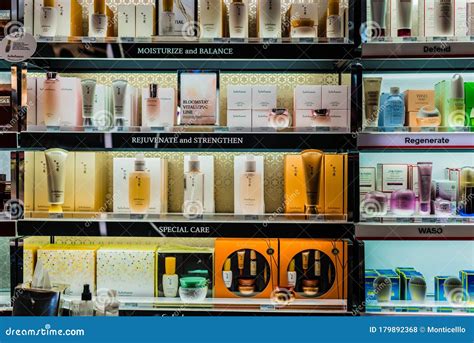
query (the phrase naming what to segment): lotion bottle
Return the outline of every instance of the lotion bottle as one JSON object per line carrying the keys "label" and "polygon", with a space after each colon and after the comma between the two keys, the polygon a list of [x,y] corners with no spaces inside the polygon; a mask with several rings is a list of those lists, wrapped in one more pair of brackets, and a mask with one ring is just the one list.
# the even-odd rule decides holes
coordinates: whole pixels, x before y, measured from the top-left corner
{"label": "lotion bottle", "polygon": [[41,7],[40,23],[41,31],[41,36],[48,37],[52,37],[56,36],[58,11],[55,5],[55,0],[43,0],[43,7]]}
{"label": "lotion bottle", "polygon": [[148,118],[148,121],[152,127],[157,125],[153,125],[153,123],[159,121],[160,103],[159,104],[158,91],[158,85],[156,84],[150,84],[149,87],[149,96],[146,100],[145,107],[143,115]]}
{"label": "lotion bottle", "polygon": [[230,38],[248,38],[248,9],[246,4],[241,0],[233,0],[229,7],[229,28]]}
{"label": "lotion bottle", "polygon": [[327,38],[343,38],[342,23],[342,18],[339,12],[340,5],[338,0],[329,0],[327,11],[326,34]]}
{"label": "lotion bottle", "polygon": [[242,174],[240,178],[240,199],[242,211],[243,215],[250,215],[261,214],[261,204],[263,200],[261,197],[261,190],[263,186],[261,180],[261,175],[256,170],[256,161],[253,155],[248,155],[245,164],[245,170]]}
{"label": "lotion bottle", "polygon": [[172,35],[174,31],[175,15],[173,11],[173,0],[162,0],[162,7],[163,9],[160,15],[159,35],[166,36]]}
{"label": "lotion bottle", "polygon": [[210,39],[223,37],[223,4],[222,0],[200,0],[200,37]]}
{"label": "lotion bottle", "polygon": [[292,259],[289,266],[287,273],[288,285],[290,287],[295,287],[296,285],[297,278],[297,274],[295,270],[295,261],[296,260]]}
{"label": "lotion bottle", "polygon": [[83,286],[83,291],[81,295],[81,300],[79,310],[79,316],[93,316],[94,314],[94,308],[92,299],[92,295],[90,291],[90,287],[88,283]]}
{"label": "lotion bottle", "polygon": [[225,260],[223,274],[223,280],[225,285],[229,290],[232,286],[232,276],[231,263],[231,259],[229,258]]}
{"label": "lotion bottle", "polygon": [[384,104],[384,116],[383,125],[387,127],[403,127],[405,120],[405,102],[400,94],[399,87],[390,87],[390,94]]}
{"label": "lotion bottle", "polygon": [[163,292],[165,297],[176,297],[177,295],[179,283],[178,280],[178,275],[174,272],[176,272],[176,257],[165,257],[165,273],[162,278],[163,286]]}
{"label": "lotion bottle", "polygon": [[204,174],[200,170],[200,162],[198,156],[192,155],[189,161],[189,171],[185,173],[184,178],[184,195],[183,214],[190,216],[202,215],[204,210]]}
{"label": "lotion bottle", "polygon": [[252,276],[256,276],[257,274],[257,259],[255,250],[251,250],[250,253],[250,275]]}
{"label": "lotion bottle", "polygon": [[44,82],[43,100],[44,108],[44,122],[47,127],[59,127],[61,118],[60,109],[61,111],[60,94],[61,84],[56,72],[47,72],[46,76],[46,80]]}
{"label": "lotion bottle", "polygon": [[258,16],[258,20],[257,24],[258,28],[258,34],[260,38],[281,38],[281,0],[258,0],[258,6],[257,10]]}
{"label": "lotion bottle", "polygon": [[93,11],[91,15],[91,22],[90,20],[91,27],[89,30],[89,36],[94,37],[101,38],[105,38],[107,35],[108,21],[106,13],[106,0],[94,0]]}
{"label": "lotion bottle", "polygon": [[134,172],[130,173],[129,178],[129,205],[131,213],[146,213],[149,208],[150,202],[150,175],[146,168],[145,160],[143,154],[139,154],[136,158],[134,164]]}
{"label": "lotion bottle", "polygon": [[465,117],[464,84],[463,78],[460,74],[456,74],[452,77],[451,84],[451,95],[448,101],[449,108],[448,119],[448,127],[463,127],[465,122]]}

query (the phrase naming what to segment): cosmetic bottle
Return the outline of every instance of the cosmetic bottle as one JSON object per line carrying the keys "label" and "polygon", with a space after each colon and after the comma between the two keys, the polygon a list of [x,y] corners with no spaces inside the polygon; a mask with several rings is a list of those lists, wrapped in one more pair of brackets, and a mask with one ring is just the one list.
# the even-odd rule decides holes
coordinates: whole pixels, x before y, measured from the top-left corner
{"label": "cosmetic bottle", "polygon": [[390,208],[391,212],[395,215],[406,216],[410,216],[414,214],[416,210],[416,198],[415,193],[411,190],[399,190],[392,193],[390,199]]}
{"label": "cosmetic bottle", "polygon": [[392,282],[391,281],[388,277],[381,275],[376,278],[373,282],[373,287],[377,300],[377,302],[386,302],[390,301],[391,297]]}
{"label": "cosmetic bottle", "polygon": [[321,252],[318,250],[316,250],[314,256],[315,260],[314,265],[314,272],[315,280],[317,281],[316,286],[319,286],[321,282]]}
{"label": "cosmetic bottle", "polygon": [[435,36],[442,36],[440,37],[453,36],[454,34],[454,11],[455,9],[454,4],[454,0],[435,0],[434,5],[434,13],[435,19],[434,28]]}
{"label": "cosmetic bottle", "polygon": [[153,123],[158,121],[159,119],[160,108],[160,104],[158,96],[158,84],[149,84],[149,96],[146,100],[142,115],[147,118],[147,121],[152,128],[154,126]]}
{"label": "cosmetic bottle", "polygon": [[305,213],[308,215],[318,214],[318,209],[317,209],[319,193],[320,183],[320,178],[321,168],[323,157],[323,152],[318,150],[304,150],[301,154],[303,162],[303,166],[305,178],[306,189],[307,197],[306,196]]}
{"label": "cosmetic bottle", "polygon": [[252,276],[256,276],[257,274],[257,259],[255,250],[251,250],[250,253],[250,275]]}
{"label": "cosmetic bottle", "polygon": [[451,95],[448,101],[448,106],[449,110],[448,117],[448,127],[463,127],[465,123],[465,113],[464,84],[463,77],[459,74],[455,74],[451,81]]}
{"label": "cosmetic bottle", "polygon": [[297,278],[297,274],[295,270],[295,261],[296,260],[292,259],[289,265],[288,271],[287,272],[288,286],[291,287],[295,287],[296,285]]}
{"label": "cosmetic bottle", "polygon": [[387,201],[387,197],[385,193],[377,191],[372,191],[365,194],[364,198],[361,204],[361,211],[364,215],[368,217],[383,216],[387,214],[387,210],[388,206]]}
{"label": "cosmetic bottle", "polygon": [[306,251],[302,253],[302,263],[303,273],[305,277],[307,277],[307,273],[309,265],[309,251]]}
{"label": "cosmetic bottle", "polygon": [[176,269],[176,257],[165,257],[165,273],[162,278],[163,286],[163,292],[165,297],[176,297],[177,295],[179,283],[178,280],[178,275],[175,273]]}
{"label": "cosmetic bottle", "polygon": [[106,0],[94,0],[93,9],[93,13],[89,15],[91,15],[91,27],[89,30],[89,36],[94,37],[101,38],[105,38],[107,35],[108,21],[106,13]]}
{"label": "cosmetic bottle", "polygon": [[200,0],[200,37],[210,39],[223,37],[223,16],[224,6],[222,0]]}
{"label": "cosmetic bottle", "polygon": [[93,122],[94,106],[95,98],[96,80],[91,79],[81,80],[82,91],[82,95],[83,111],[82,115],[83,119],[83,126],[92,126]]}
{"label": "cosmetic bottle", "polygon": [[184,174],[184,193],[183,214],[186,216],[201,216],[204,211],[204,174],[200,170],[200,162],[197,156],[193,155],[190,158],[188,166],[189,171]]}
{"label": "cosmetic bottle", "polygon": [[416,276],[414,276],[410,279],[409,284],[409,290],[411,295],[411,299],[416,302],[422,302],[425,300],[427,287],[425,279],[422,277]]}
{"label": "cosmetic bottle", "polygon": [[389,0],[371,0],[371,10],[372,20],[377,26],[374,31],[370,33],[372,38],[381,37],[385,37],[386,25],[387,8],[387,4]]}
{"label": "cosmetic bottle", "polygon": [[261,202],[264,200],[260,197],[262,186],[260,174],[256,170],[256,161],[253,155],[247,155],[245,163],[245,169],[240,178],[240,200],[242,212],[245,215],[251,215],[260,214]]}
{"label": "cosmetic bottle", "polygon": [[432,162],[417,162],[418,172],[418,182],[419,192],[418,190],[420,206],[419,210],[420,214],[425,215],[429,215],[431,211],[431,195],[432,173]]}
{"label": "cosmetic bottle", "polygon": [[258,16],[258,20],[257,25],[259,38],[281,38],[281,0],[258,0],[258,6],[257,10]]}
{"label": "cosmetic bottle", "polygon": [[303,18],[298,18],[300,19],[295,19],[291,21],[291,29],[290,34],[292,38],[316,38],[317,36],[316,31],[314,25],[314,20]]}
{"label": "cosmetic bottle", "polygon": [[339,6],[340,8],[339,0],[329,0],[327,10],[326,33],[327,38],[343,38],[342,23],[342,18],[339,12]]}
{"label": "cosmetic bottle", "polygon": [[53,37],[56,35],[58,15],[58,11],[56,7],[55,0],[43,0],[43,5],[41,8],[40,24],[41,30],[41,36],[48,37]]}
{"label": "cosmetic bottle", "polygon": [[460,303],[465,300],[463,298],[464,293],[462,280],[456,277],[450,277],[444,281],[443,287],[444,291],[444,295],[448,302],[453,303]]}
{"label": "cosmetic bottle", "polygon": [[403,127],[405,120],[405,103],[401,95],[398,87],[390,87],[390,94],[384,104],[384,116],[383,123],[385,127]]}
{"label": "cosmetic bottle", "polygon": [[425,106],[421,108],[417,114],[416,118],[417,126],[422,127],[436,127],[440,125],[441,123],[441,116],[439,110],[435,107],[433,107]]}
{"label": "cosmetic bottle", "polygon": [[412,17],[412,0],[398,0],[397,6],[398,12],[398,26],[397,33],[398,37],[411,37]]}
{"label": "cosmetic bottle", "polygon": [[116,80],[112,82],[113,93],[113,97],[114,115],[115,125],[119,127],[123,127],[125,123],[124,111],[125,99],[127,92],[128,82],[125,80]]}
{"label": "cosmetic bottle", "polygon": [[150,173],[146,170],[146,166],[145,161],[143,154],[137,154],[134,164],[134,171],[130,173],[129,178],[129,205],[131,213],[145,213],[148,211],[150,203]]}
{"label": "cosmetic bottle", "polygon": [[88,283],[83,286],[83,291],[81,295],[81,301],[79,311],[79,316],[93,316],[94,314],[94,307],[92,299],[92,295],[90,291],[90,287]]}
{"label": "cosmetic bottle", "polygon": [[173,5],[174,1],[172,0],[160,0],[158,1],[162,1],[162,12],[161,10],[159,21],[160,19],[159,31],[159,35],[163,36],[172,35],[174,31],[175,15],[173,11]]}
{"label": "cosmetic bottle", "polygon": [[237,252],[238,262],[239,275],[242,276],[243,274],[244,269],[245,255],[245,250],[242,250]]}
{"label": "cosmetic bottle", "polygon": [[47,127],[59,127],[60,125],[61,116],[60,109],[61,111],[60,96],[61,83],[57,76],[57,72],[47,72],[46,76],[46,80],[44,82],[44,86],[43,99],[42,99],[44,107],[44,122]]}
{"label": "cosmetic bottle", "polygon": [[467,36],[472,37],[474,37],[474,1],[468,1],[466,5],[466,21],[467,33],[466,31]]}
{"label": "cosmetic bottle", "polygon": [[229,258],[227,258],[224,264],[223,276],[223,280],[225,285],[227,288],[231,289],[232,285],[233,275],[232,277],[231,263],[231,259]]}
{"label": "cosmetic bottle", "polygon": [[460,214],[469,216],[474,215],[474,167],[463,167],[461,170],[461,200],[462,206]]}
{"label": "cosmetic bottle", "polygon": [[248,9],[246,4],[241,0],[233,0],[229,7],[229,30],[230,38],[248,38]]}

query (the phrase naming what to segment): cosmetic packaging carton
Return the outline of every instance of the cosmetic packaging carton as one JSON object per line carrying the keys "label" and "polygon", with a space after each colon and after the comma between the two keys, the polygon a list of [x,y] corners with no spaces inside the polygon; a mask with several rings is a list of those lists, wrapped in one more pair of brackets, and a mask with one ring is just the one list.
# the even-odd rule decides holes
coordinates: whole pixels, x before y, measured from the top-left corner
{"label": "cosmetic packaging carton", "polygon": [[451,276],[435,276],[434,279],[435,285],[434,289],[435,289],[434,299],[437,301],[447,301],[444,291],[444,282]]}
{"label": "cosmetic packaging carton", "polygon": [[[168,195],[168,176],[167,178],[168,169],[167,160],[159,158],[145,158],[145,169],[149,174],[151,178],[150,185],[151,192],[150,193],[151,198],[147,213],[154,214],[166,213],[168,205],[167,203]],[[113,211],[116,213],[130,213],[129,194],[129,179],[130,175],[134,170],[135,158],[113,158]]]}
{"label": "cosmetic packaging carton", "polygon": [[23,249],[23,283],[29,283],[32,281],[36,265],[37,257],[37,250],[44,245],[38,244],[25,243]]}
{"label": "cosmetic packaging carton", "polygon": [[451,213],[456,215],[457,204],[458,188],[457,182],[453,180],[432,180],[432,189],[433,193],[431,198],[433,202],[436,198],[440,198],[451,202]]}
{"label": "cosmetic packaging carton", "polygon": [[[50,207],[48,196],[47,174],[45,154],[43,151],[34,152],[34,161],[35,165],[34,174],[34,212],[48,212]],[[68,152],[68,154],[65,165],[65,172],[66,178],[64,198],[64,202],[62,205],[63,212],[70,212],[74,211],[75,191],[74,185],[75,181],[75,152]]]}
{"label": "cosmetic packaging carton", "polygon": [[385,105],[384,105],[390,95],[389,93],[383,93],[385,92],[381,93],[379,101],[379,106],[378,117],[377,126],[381,128],[385,126],[384,120],[385,116]]}
{"label": "cosmetic packaging carton", "polygon": [[105,202],[106,186],[106,174],[105,159],[103,154],[94,152],[75,152],[75,189],[74,193],[75,197],[75,212],[105,212],[107,209]]}
{"label": "cosmetic packaging carton", "polygon": [[32,125],[36,125],[37,123],[37,104],[36,106],[37,99],[36,95],[37,91],[37,82],[36,78],[28,77],[27,78],[27,127]]}
{"label": "cosmetic packaging carton", "polygon": [[227,88],[227,126],[230,128],[252,128],[252,87],[247,85],[229,85]]}
{"label": "cosmetic packaging carton", "polygon": [[400,277],[400,300],[412,300],[409,288],[409,282],[412,277],[416,276],[423,277],[423,275],[411,267],[399,267],[395,269],[397,273]]}
{"label": "cosmetic packaging carton", "polygon": [[350,105],[349,88],[347,85],[338,85],[334,86],[330,85],[323,85],[322,88],[321,98],[322,100],[322,108],[329,110],[329,126],[334,127],[349,128],[350,109]]}
{"label": "cosmetic packaging carton", "polygon": [[373,284],[375,280],[379,275],[375,269],[366,269],[365,272],[365,298],[366,302],[373,302],[377,300],[377,298]]}
{"label": "cosmetic packaging carton", "polygon": [[404,92],[405,106],[407,114],[406,119],[406,126],[413,127],[418,126],[416,119],[417,115],[421,108],[426,107],[433,108],[435,104],[435,94],[434,90],[413,90],[409,89]]}
{"label": "cosmetic packaging carton", "polygon": [[359,170],[360,193],[361,194],[365,194],[376,190],[376,169],[373,167],[360,167]]}
{"label": "cosmetic packaging carton", "polygon": [[136,25],[136,37],[143,37],[147,38],[151,37],[155,35],[156,22],[155,17],[155,5],[146,5],[140,4],[142,5],[136,5],[136,17],[135,21]]}
{"label": "cosmetic packaging carton", "polygon": [[408,166],[408,189],[412,190],[415,194],[417,198],[419,196],[418,177],[418,166],[415,164],[411,164],[409,165]]}
{"label": "cosmetic packaging carton", "polygon": [[[175,36],[182,36],[185,34],[189,36],[195,36],[196,32],[190,30],[191,24],[198,22],[198,8],[196,0],[182,0],[179,2],[179,6],[173,6],[174,20],[173,31],[166,35]],[[158,14],[164,13],[163,0],[158,1]],[[164,25],[162,21],[158,20],[159,32],[163,31],[162,25]]]}
{"label": "cosmetic packaging carton", "polygon": [[447,168],[447,172],[446,172],[448,180],[455,181],[456,183],[456,190],[457,188],[456,200],[458,201],[462,200],[460,199],[461,181],[461,169],[459,168]]}
{"label": "cosmetic packaging carton", "polygon": [[[214,184],[214,156],[201,156],[196,156],[199,162],[200,168],[200,172],[204,174],[204,194],[203,213],[215,213],[215,204],[214,191],[215,193]],[[184,172],[187,173],[189,172],[189,162],[191,159],[191,155],[184,155]]]}
{"label": "cosmetic packaging carton", "polygon": [[[249,200],[254,206],[255,213],[251,214],[265,214],[264,193],[264,156],[243,155],[239,155],[234,157],[234,213],[236,214],[245,215],[245,208],[242,199],[248,196],[254,198]],[[248,179],[253,180],[254,184],[255,185],[249,188],[255,190],[253,194],[247,195],[243,193],[243,189],[246,189],[245,185],[241,182]],[[255,171],[250,171],[246,169],[250,156],[254,162],[255,166]]]}
{"label": "cosmetic packaging carton", "polygon": [[408,165],[404,164],[377,164],[377,173],[376,186],[377,190],[390,193],[402,189],[408,189]]}
{"label": "cosmetic packaging carton", "polygon": [[[9,80],[4,80],[5,83],[2,84],[0,80],[0,126],[7,126],[11,125],[13,119],[12,92],[12,88]],[[5,76],[8,74],[4,74]]]}
{"label": "cosmetic packaging carton", "polygon": [[284,189],[285,213],[290,214],[292,213],[297,214],[302,214],[305,212],[306,196],[306,188],[303,162],[300,154],[288,154],[284,156]]}
{"label": "cosmetic packaging carton", "polygon": [[208,286],[207,297],[210,298],[214,296],[214,287],[215,282],[214,275],[214,249],[206,247],[195,247],[180,245],[165,245],[158,248],[156,256],[157,260],[156,261],[156,296],[160,297],[164,297],[163,281],[163,277],[166,273],[166,260],[169,256],[175,259],[175,274],[180,278],[190,276],[198,276],[206,278],[208,281]]}
{"label": "cosmetic packaging carton", "polygon": [[319,13],[318,11],[319,7],[317,3],[292,3],[287,13],[286,20],[290,25],[290,36],[294,35],[293,34],[293,27],[292,22],[295,21],[299,24],[303,20],[311,20],[315,22],[313,26],[315,34],[315,37],[318,37],[318,33]]}
{"label": "cosmetic packaging carton", "polygon": [[[465,98],[465,102],[466,118],[467,118],[466,122],[470,127],[474,127],[474,82],[465,82],[464,84]],[[472,24],[474,27],[474,22]],[[474,4],[473,7],[474,9]]]}
{"label": "cosmetic packaging carton", "polygon": [[266,128],[272,125],[269,120],[270,114],[272,110],[277,107],[277,85],[259,85],[255,86],[252,86],[252,128]]}
{"label": "cosmetic packaging carton", "polygon": [[[320,240],[306,239],[280,239],[280,259],[279,264],[280,286],[285,287],[289,283],[287,277],[290,263],[293,259],[295,262],[295,270],[297,274],[297,279],[295,289],[297,298],[306,299],[310,298],[327,299],[347,299],[347,267],[348,252],[347,243],[343,241]],[[317,289],[307,289],[306,283],[310,284]],[[308,253],[305,258],[304,253]],[[305,265],[305,259],[308,259]]]}
{"label": "cosmetic packaging carton", "polygon": [[464,293],[466,294],[468,298],[470,303],[474,302],[474,270],[461,270],[459,273],[460,278],[462,282],[462,285]]}
{"label": "cosmetic packaging carton", "polygon": [[57,94],[50,94],[46,95],[44,86],[46,78],[37,78],[37,125],[45,126],[45,111],[49,108],[48,101],[49,96],[54,96],[60,104],[58,109],[60,109],[58,114],[60,126],[78,127],[82,125],[82,97],[80,79],[67,77],[58,77],[60,84],[60,88]]}
{"label": "cosmetic packaging carton", "polygon": [[42,263],[44,269],[48,271],[52,284],[58,284],[69,285],[65,294],[76,296],[81,294],[83,289],[83,285],[88,284],[92,292],[95,293],[96,277],[96,252],[99,246],[91,245],[71,245],[51,244],[40,248],[37,252],[37,261]]}
{"label": "cosmetic packaging carton", "polygon": [[435,84],[435,107],[439,110],[441,118],[441,126],[448,127],[455,127],[464,126],[465,114],[464,102],[466,97],[464,93],[464,84],[462,81],[462,76],[455,74],[452,79],[447,80],[443,80]]}
{"label": "cosmetic packaging carton", "polygon": [[391,300],[400,300],[400,277],[394,270],[390,269],[376,269],[376,271],[379,275],[384,276],[390,279],[391,283]]}
{"label": "cosmetic packaging carton", "polygon": [[34,15],[35,9],[35,5],[34,0],[24,0],[24,16],[23,20],[24,28],[25,32],[34,35],[34,19],[35,13]]}
{"label": "cosmetic packaging carton", "polygon": [[156,258],[156,246],[138,246],[122,245],[102,247],[97,250],[97,289],[111,289],[116,290],[119,297],[131,296],[136,297],[155,297],[155,276],[156,268],[155,264]]}
{"label": "cosmetic packaging carton", "polygon": [[24,176],[23,174],[24,181],[24,208],[25,212],[30,212],[34,210],[34,204],[35,182],[35,152],[31,151],[24,151]]}
{"label": "cosmetic packaging carton", "polygon": [[174,88],[158,88],[157,93],[157,97],[159,101],[159,113],[156,118],[147,115],[146,110],[146,103],[150,96],[150,92],[148,88],[143,88],[141,97],[142,115],[141,122],[143,127],[157,128],[158,127],[172,127],[176,124],[177,111],[176,92]]}
{"label": "cosmetic packaging carton", "polygon": [[302,128],[318,126],[330,126],[331,119],[325,113],[319,117],[317,116],[318,110],[323,110],[321,96],[322,89],[320,85],[297,85],[294,89],[294,120],[293,127]]}
{"label": "cosmetic packaging carton", "polygon": [[214,125],[217,123],[218,109],[218,76],[217,72],[209,72],[185,72],[179,73],[180,97],[180,109],[179,124],[184,125]]}
{"label": "cosmetic packaging carton", "polygon": [[347,192],[348,160],[347,154],[326,153],[324,156],[324,166],[325,188],[325,200],[324,215],[343,215],[347,214]]}
{"label": "cosmetic packaging carton", "polygon": [[[82,11],[82,7],[77,0],[55,0],[55,6],[57,10],[56,36],[63,37],[78,37],[83,36]],[[30,0],[27,5],[25,3],[25,11],[28,7],[27,13],[25,12],[27,18],[27,26],[31,27],[31,17],[33,17],[34,35],[40,35],[41,33],[40,18],[42,13],[43,1],[37,1]],[[33,8],[33,2],[34,4],[34,10],[30,15],[30,8]]]}
{"label": "cosmetic packaging carton", "polygon": [[125,5],[117,5],[118,31],[118,37],[136,37],[136,6],[132,4]]}
{"label": "cosmetic packaging carton", "polygon": [[[215,242],[215,297],[220,298],[238,298],[245,297],[269,299],[273,291],[278,285],[278,273],[279,247],[277,239],[255,239],[217,238]],[[228,288],[225,284],[223,278],[223,273],[227,259],[230,259],[230,268],[232,272],[232,285]],[[255,257],[254,261],[251,257]]]}
{"label": "cosmetic packaging carton", "polygon": [[454,35],[457,37],[465,37],[467,34],[467,25],[468,21],[466,16],[467,14],[467,0],[455,0],[454,3]]}
{"label": "cosmetic packaging carton", "polygon": [[104,130],[114,128],[113,108],[112,93],[112,88],[109,86],[97,84],[95,89],[94,102],[93,125]]}

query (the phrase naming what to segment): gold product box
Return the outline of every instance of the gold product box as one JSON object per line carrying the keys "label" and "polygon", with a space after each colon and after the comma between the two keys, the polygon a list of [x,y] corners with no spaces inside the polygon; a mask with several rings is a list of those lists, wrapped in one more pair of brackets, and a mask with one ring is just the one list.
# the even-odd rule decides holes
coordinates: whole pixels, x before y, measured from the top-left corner
{"label": "gold product box", "polygon": [[347,214],[347,194],[348,154],[336,154],[326,153],[324,159],[325,189],[325,209],[324,213],[330,215],[336,214],[337,215],[343,215]]}

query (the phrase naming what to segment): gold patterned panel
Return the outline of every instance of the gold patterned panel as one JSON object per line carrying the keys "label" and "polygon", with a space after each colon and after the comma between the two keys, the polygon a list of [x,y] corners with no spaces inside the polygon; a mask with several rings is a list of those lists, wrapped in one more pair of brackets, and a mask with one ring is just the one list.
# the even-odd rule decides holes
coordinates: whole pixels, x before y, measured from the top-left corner
{"label": "gold patterned panel", "polygon": [[78,245],[99,245],[103,246],[110,245],[133,245],[156,246],[154,245],[162,246],[166,244],[170,244],[183,245],[195,247],[213,247],[215,238],[182,238],[148,237],[95,237],[59,236],[54,239],[57,244]]}

